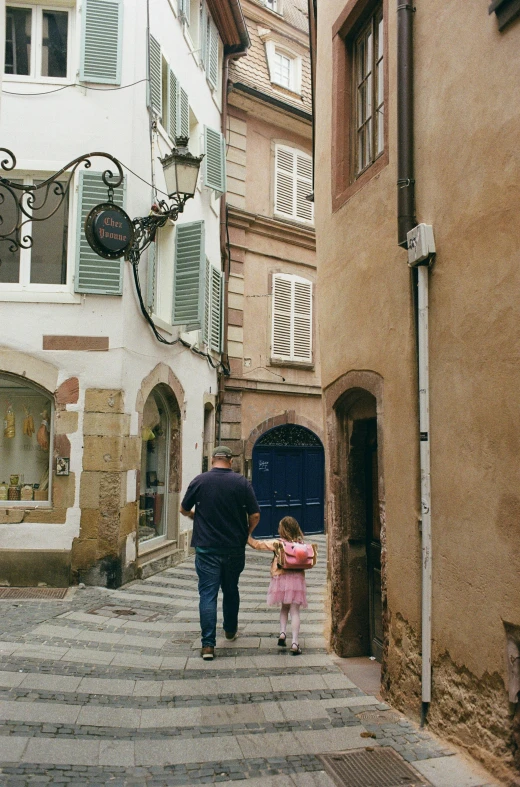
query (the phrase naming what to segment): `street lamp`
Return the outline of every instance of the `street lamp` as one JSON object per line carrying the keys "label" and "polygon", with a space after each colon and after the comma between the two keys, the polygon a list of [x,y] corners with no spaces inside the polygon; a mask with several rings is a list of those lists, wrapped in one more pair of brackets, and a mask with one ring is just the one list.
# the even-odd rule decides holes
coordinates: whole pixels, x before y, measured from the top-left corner
{"label": "street lamp", "polygon": [[200,166],[203,156],[197,157],[193,156],[188,150],[188,137],[178,137],[176,140],[176,147],[167,156],[160,160],[163,167],[165,178],[167,191],[170,198],[174,198],[184,194],[183,205],[187,199],[194,196],[196,188]]}

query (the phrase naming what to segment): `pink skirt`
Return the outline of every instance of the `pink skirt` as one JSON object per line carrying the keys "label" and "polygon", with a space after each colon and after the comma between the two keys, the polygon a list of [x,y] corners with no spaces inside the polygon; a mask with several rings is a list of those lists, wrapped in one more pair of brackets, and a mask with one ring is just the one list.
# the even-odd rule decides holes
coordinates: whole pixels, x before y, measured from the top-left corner
{"label": "pink skirt", "polygon": [[308,607],[307,606],[305,571],[289,571],[286,573],[271,577],[269,588],[268,587],[267,602],[267,606],[279,606],[282,604],[297,604],[304,608]]}

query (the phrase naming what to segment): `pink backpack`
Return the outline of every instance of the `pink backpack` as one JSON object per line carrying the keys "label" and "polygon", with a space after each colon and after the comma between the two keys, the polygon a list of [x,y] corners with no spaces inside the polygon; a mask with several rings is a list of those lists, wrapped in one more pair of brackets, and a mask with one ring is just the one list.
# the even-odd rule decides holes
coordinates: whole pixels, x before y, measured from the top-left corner
{"label": "pink backpack", "polygon": [[316,564],[317,558],[317,545],[297,542],[291,542],[279,539],[280,548],[277,552],[277,562],[279,567],[285,570],[307,570],[311,568]]}

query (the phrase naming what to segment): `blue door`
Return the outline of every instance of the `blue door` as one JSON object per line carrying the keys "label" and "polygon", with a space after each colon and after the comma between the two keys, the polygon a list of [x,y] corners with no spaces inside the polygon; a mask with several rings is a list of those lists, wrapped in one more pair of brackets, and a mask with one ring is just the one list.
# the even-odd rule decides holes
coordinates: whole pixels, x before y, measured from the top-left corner
{"label": "blue door", "polygon": [[259,503],[261,515],[260,523],[254,532],[255,538],[265,538],[277,536],[279,519],[289,515],[297,519],[305,534],[320,533],[324,532],[324,453],[321,443],[315,434],[303,427],[295,425],[285,425],[273,429],[261,436],[255,445],[253,451],[253,486]]}

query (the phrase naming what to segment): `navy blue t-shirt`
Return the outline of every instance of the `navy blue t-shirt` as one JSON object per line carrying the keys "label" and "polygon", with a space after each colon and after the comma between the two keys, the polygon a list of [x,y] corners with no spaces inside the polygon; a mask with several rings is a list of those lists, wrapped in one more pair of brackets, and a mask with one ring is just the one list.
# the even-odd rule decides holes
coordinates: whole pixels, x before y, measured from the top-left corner
{"label": "navy blue t-shirt", "polygon": [[252,486],[248,480],[230,469],[222,468],[214,468],[195,477],[189,485],[181,505],[185,511],[190,511],[195,506],[194,525],[191,546],[223,552],[245,550],[249,528],[248,517],[260,511]]}

